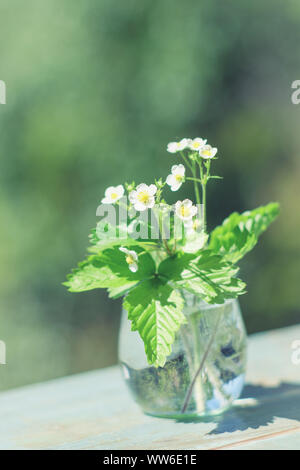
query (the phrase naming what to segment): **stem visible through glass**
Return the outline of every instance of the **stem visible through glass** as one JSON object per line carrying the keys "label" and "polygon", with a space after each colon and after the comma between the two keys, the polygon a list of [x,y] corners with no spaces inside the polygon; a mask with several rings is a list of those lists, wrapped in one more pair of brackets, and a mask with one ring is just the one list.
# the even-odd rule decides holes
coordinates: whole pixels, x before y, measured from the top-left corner
{"label": "stem visible through glass", "polygon": [[218,316],[212,335],[209,342],[199,366],[195,373],[195,374],[187,390],[183,405],[181,411],[181,413],[185,413],[186,410],[190,401],[195,384],[198,376],[201,372],[203,368],[212,346],[215,339],[216,334],[222,317],[223,311],[223,309],[221,309]]}

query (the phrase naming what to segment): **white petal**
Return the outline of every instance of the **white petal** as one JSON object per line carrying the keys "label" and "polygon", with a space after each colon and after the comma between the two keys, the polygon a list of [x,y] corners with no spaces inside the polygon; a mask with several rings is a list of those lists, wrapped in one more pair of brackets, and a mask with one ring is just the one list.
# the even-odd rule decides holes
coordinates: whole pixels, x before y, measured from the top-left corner
{"label": "white petal", "polygon": [[148,208],[153,208],[155,204],[155,201],[154,196],[152,199],[151,197],[147,205]]}
{"label": "white petal", "polygon": [[185,174],[185,168],[183,164],[179,164],[177,167],[176,172],[177,175],[184,176]]}
{"label": "white petal", "polygon": [[150,196],[155,196],[153,195],[157,192],[157,188],[156,185],[152,184],[148,187],[148,191]]}
{"label": "white petal", "polygon": [[204,140],[201,138],[194,138],[190,144],[190,148],[193,150],[198,150],[198,151],[206,144],[206,140]]}
{"label": "white petal", "polygon": [[148,191],[148,185],[144,184],[146,183],[143,183],[139,184],[136,188],[136,192],[144,191]]}
{"label": "white petal", "polygon": [[129,197],[130,202],[134,204],[136,201],[137,196],[137,192],[138,191],[134,190],[130,192]]}
{"label": "white petal", "polygon": [[170,186],[171,186],[176,183],[176,179],[174,175],[172,174],[168,175],[168,176],[166,180],[166,183]]}
{"label": "white petal", "polygon": [[101,201],[102,204],[111,204],[112,202],[111,198],[109,197],[104,197]]}
{"label": "white petal", "polygon": [[[121,185],[120,185],[116,187],[112,186],[108,187],[105,192],[105,199],[104,197],[105,202],[103,203],[112,203],[112,204],[116,202],[123,196],[124,192],[124,187]],[[112,198],[112,196],[114,193],[114,198]]]}
{"label": "white petal", "polygon": [[185,175],[185,168],[183,164],[178,164],[180,165],[173,165],[171,169],[171,173],[174,175],[178,175],[183,176]]}
{"label": "white petal", "polygon": [[147,208],[144,204],[138,201],[134,204],[134,206],[135,210],[140,211],[145,211]]}
{"label": "white petal", "polygon": [[129,254],[129,250],[128,249],[124,247],[120,247],[119,250],[124,253],[127,254]]}
{"label": "white petal", "polygon": [[138,256],[136,252],[133,250],[127,250],[129,255],[131,255],[136,262],[138,260]]}
{"label": "white petal", "polygon": [[111,193],[115,192],[115,188],[112,186],[111,186],[107,188],[105,192],[105,196],[109,197],[111,194]]}
{"label": "white petal", "polygon": [[179,182],[178,181],[174,182],[171,186],[171,191],[176,191],[182,186],[182,182]]}
{"label": "white petal", "polygon": [[184,206],[189,208],[190,207],[193,205],[192,201],[188,199],[185,199],[182,203]]}
{"label": "white petal", "polygon": [[129,266],[130,271],[134,273],[138,271],[138,264],[136,263],[131,263]]}
{"label": "white petal", "polygon": [[119,185],[114,189],[116,189],[116,193],[117,192],[119,197],[122,197],[124,194],[124,189],[123,185]]}
{"label": "white petal", "polygon": [[189,146],[190,140],[191,139],[184,138],[180,141],[179,145],[180,143],[180,148],[183,150]]}
{"label": "white petal", "polygon": [[171,153],[176,153],[178,150],[178,146],[177,142],[170,142],[167,147],[167,151]]}
{"label": "white petal", "polygon": [[[202,158],[207,159],[215,158],[214,157],[217,152],[217,148],[213,148],[209,145],[205,145],[201,150],[200,148],[199,154]],[[209,151],[210,153],[210,155],[207,155],[206,156],[205,151]]]}
{"label": "white petal", "polygon": [[192,216],[195,216],[197,214],[198,210],[196,206],[192,206],[191,209]]}

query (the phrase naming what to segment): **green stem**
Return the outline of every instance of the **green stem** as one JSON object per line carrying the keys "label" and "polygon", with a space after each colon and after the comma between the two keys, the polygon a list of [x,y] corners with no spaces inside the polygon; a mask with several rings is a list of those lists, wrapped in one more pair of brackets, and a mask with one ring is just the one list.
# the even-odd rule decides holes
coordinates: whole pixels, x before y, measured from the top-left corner
{"label": "green stem", "polygon": [[201,183],[201,179],[192,177],[186,177],[185,179],[187,180],[196,181],[196,182]]}
{"label": "green stem", "polygon": [[203,229],[206,234],[207,225],[206,220],[206,183],[204,184],[202,184],[202,209],[203,225]]}
{"label": "green stem", "polygon": [[193,163],[192,170],[194,186],[195,194],[197,205],[201,206],[201,202],[199,190],[197,180],[196,166],[196,162],[194,160]]}
{"label": "green stem", "polygon": [[[193,374],[195,374],[197,370],[197,366],[199,363],[201,356],[202,350],[199,332],[198,325],[199,318],[195,314],[190,316],[191,325],[192,327],[193,339],[194,355]],[[194,396],[197,408],[197,412],[201,414],[205,411],[205,396],[202,378],[199,374],[194,383]]]}
{"label": "green stem", "polygon": [[185,412],[188,406],[198,375],[200,374],[204,366],[216,336],[219,325],[222,317],[223,311],[223,309],[221,309],[218,317],[211,337],[200,364],[188,388],[183,405],[181,410],[181,414]]}
{"label": "green stem", "polygon": [[183,152],[180,152],[181,157],[183,158],[184,162],[188,168],[192,171],[194,170],[192,170],[192,166],[189,162],[187,158],[184,154]]}
{"label": "green stem", "polygon": [[200,177],[202,189],[202,209],[203,229],[206,234],[207,226],[207,213],[206,209],[207,201],[206,185],[210,178],[210,166],[211,164],[210,159],[208,162],[204,164],[204,165],[206,169],[206,173],[204,175],[204,170],[202,161],[199,162],[200,173]]}

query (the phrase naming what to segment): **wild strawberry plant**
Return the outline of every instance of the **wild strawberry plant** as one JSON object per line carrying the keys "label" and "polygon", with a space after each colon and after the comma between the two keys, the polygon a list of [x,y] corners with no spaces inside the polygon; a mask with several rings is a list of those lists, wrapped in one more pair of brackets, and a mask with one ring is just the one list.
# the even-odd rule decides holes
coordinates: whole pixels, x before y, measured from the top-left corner
{"label": "wild strawberry plant", "polygon": [[[246,285],[237,275],[239,270],[236,263],[255,246],[260,235],[279,214],[279,204],[272,203],[241,214],[233,213],[218,227],[208,234],[206,220],[207,207],[206,190],[209,180],[221,178],[211,173],[212,162],[217,159],[217,149],[210,146],[202,138],[186,139],[169,143],[167,150],[182,159],[181,163],[172,166],[170,173],[164,181],[160,179],[149,185],[131,183],[107,188],[100,209],[101,215],[105,214],[90,235],[90,255],[73,270],[65,284],[71,292],[79,292],[106,287],[111,298],[123,297],[123,306],[127,311],[133,330],[138,331],[144,343],[149,364],[162,367],[170,353],[176,333],[186,319],[183,313],[184,300],[182,294],[185,290],[212,304],[220,304],[244,294]],[[163,197],[167,190],[176,191],[187,181],[194,185],[195,201],[186,199],[171,206]]]}

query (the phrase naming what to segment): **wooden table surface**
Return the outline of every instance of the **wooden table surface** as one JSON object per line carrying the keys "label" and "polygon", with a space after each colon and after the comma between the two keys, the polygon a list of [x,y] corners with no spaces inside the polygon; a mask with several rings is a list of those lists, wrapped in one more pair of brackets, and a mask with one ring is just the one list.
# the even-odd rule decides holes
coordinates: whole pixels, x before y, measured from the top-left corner
{"label": "wooden table surface", "polygon": [[300,325],[292,327],[259,334],[250,337],[247,382],[242,399],[238,400],[233,408],[222,416],[205,421],[184,423],[145,416],[133,402],[123,381],[118,366],[68,377],[0,393],[0,449],[86,449],[125,450],[191,449],[195,450],[214,449],[295,449],[300,450],[300,364],[292,360],[292,343],[300,338]]}

